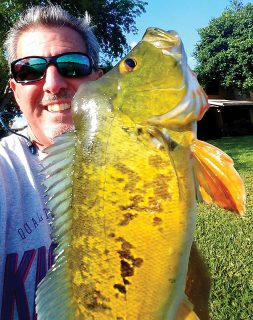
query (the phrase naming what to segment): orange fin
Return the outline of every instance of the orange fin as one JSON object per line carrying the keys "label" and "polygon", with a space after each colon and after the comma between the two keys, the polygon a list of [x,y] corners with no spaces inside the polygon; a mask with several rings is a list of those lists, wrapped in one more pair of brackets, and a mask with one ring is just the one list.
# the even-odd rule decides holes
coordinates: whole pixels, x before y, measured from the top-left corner
{"label": "orange fin", "polygon": [[198,199],[210,204],[211,203],[215,203],[220,207],[237,213],[242,216],[245,212],[245,205],[246,199],[244,183],[238,173],[235,169],[233,160],[225,153],[216,147],[202,141],[195,139],[192,146],[193,160],[194,171],[197,187],[197,193]]}
{"label": "orange fin", "polygon": [[185,298],[181,303],[177,312],[176,319],[177,320],[200,320],[199,318],[193,310],[193,306],[186,296],[185,297]]}

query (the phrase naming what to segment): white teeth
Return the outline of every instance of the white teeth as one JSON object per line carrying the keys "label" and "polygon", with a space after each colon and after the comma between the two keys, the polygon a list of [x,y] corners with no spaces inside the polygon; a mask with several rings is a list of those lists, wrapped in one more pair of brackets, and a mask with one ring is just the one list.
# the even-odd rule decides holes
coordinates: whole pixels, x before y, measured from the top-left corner
{"label": "white teeth", "polygon": [[57,112],[65,110],[70,109],[71,105],[70,107],[70,104],[66,103],[64,104],[58,104],[48,105],[48,111],[53,112]]}

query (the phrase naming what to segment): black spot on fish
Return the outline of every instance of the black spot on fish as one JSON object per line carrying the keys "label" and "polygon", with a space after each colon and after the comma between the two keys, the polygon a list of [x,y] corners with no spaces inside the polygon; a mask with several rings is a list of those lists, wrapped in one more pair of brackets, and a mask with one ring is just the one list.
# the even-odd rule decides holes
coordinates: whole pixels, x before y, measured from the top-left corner
{"label": "black spot on fish", "polygon": [[171,199],[171,195],[169,192],[168,177],[162,174],[158,174],[153,180],[154,190],[155,197],[158,199],[164,198]]}
{"label": "black spot on fish", "polygon": [[132,209],[136,206],[132,203],[128,205],[120,205],[119,208],[121,211],[125,211],[131,209]]}
{"label": "black spot on fish", "polygon": [[162,223],[162,219],[158,217],[154,217],[153,220],[153,225],[156,226],[161,224]]}
{"label": "black spot on fish", "polygon": [[133,248],[132,244],[128,242],[125,240],[124,240],[122,244],[122,249],[124,250],[128,250],[132,248]]}
{"label": "black spot on fish", "polygon": [[128,198],[135,203],[136,204],[137,204],[142,201],[143,201],[143,196],[138,194],[135,194],[137,195],[133,195],[135,196]]}
{"label": "black spot on fish", "polygon": [[89,309],[94,311],[111,310],[111,308],[105,303],[110,301],[110,299],[107,299],[101,295],[100,291],[96,290],[95,290],[92,295],[89,295],[88,300],[87,298],[88,302],[86,305],[87,309]]}
{"label": "black spot on fish", "polygon": [[161,212],[163,211],[162,208],[161,202],[156,199],[158,198],[153,197],[149,197],[148,200],[150,210],[152,210],[154,212]]}
{"label": "black spot on fish", "polygon": [[133,256],[131,254],[130,250],[122,250],[118,251],[119,254],[121,259],[124,259],[132,261],[133,260]]}
{"label": "black spot on fish", "polygon": [[[141,207],[140,203],[143,202],[143,196],[139,194],[135,194],[134,196],[129,198],[130,202],[131,200],[132,202],[126,205],[120,205],[119,208],[122,211],[131,210],[129,209],[134,209],[140,211],[145,211],[145,208]],[[136,190],[132,191],[135,193],[138,191]]]}
{"label": "black spot on fish", "polygon": [[125,179],[129,182],[124,186],[124,190],[128,190],[132,191],[134,190],[136,185],[141,179],[138,174],[129,168],[125,165],[121,163],[118,163],[115,167],[123,176],[127,176],[127,179]]}
{"label": "black spot on fish", "polygon": [[117,238],[116,239],[117,242],[123,242],[121,243],[126,244],[130,247],[134,247],[122,237],[119,237]]}
{"label": "black spot on fish", "polygon": [[123,278],[133,276],[134,274],[134,269],[127,261],[123,260],[121,260],[121,275]]}
{"label": "black spot on fish", "polygon": [[163,158],[162,160],[161,156],[157,155],[153,156],[154,155],[150,156],[148,160],[149,160],[149,165],[150,165],[156,168],[161,166],[160,165],[162,162],[163,164]]}
{"label": "black spot on fish", "polygon": [[141,258],[137,258],[133,260],[133,265],[137,267],[141,267],[142,263],[143,263],[143,259]]}
{"label": "black spot on fish", "polygon": [[127,213],[123,215],[124,219],[119,223],[119,226],[123,226],[128,225],[130,221],[134,219],[137,215],[138,214],[136,214]]}
{"label": "black spot on fish", "polygon": [[116,236],[115,233],[111,233],[107,235],[111,238],[114,238]]}
{"label": "black spot on fish", "polygon": [[123,285],[119,284],[115,284],[114,287],[116,289],[121,293],[126,294],[126,287]]}
{"label": "black spot on fish", "polygon": [[142,128],[138,128],[137,131],[137,135],[141,135],[143,133],[143,129]]}
{"label": "black spot on fish", "polygon": [[120,237],[116,240],[122,242],[121,246],[121,250],[118,251],[120,259],[120,269],[121,275],[124,285],[124,286],[129,285],[131,284],[128,278],[134,276],[135,270],[135,268],[140,268],[143,263],[143,259],[139,257],[135,258],[131,251],[133,248],[132,244],[127,241],[124,238]]}

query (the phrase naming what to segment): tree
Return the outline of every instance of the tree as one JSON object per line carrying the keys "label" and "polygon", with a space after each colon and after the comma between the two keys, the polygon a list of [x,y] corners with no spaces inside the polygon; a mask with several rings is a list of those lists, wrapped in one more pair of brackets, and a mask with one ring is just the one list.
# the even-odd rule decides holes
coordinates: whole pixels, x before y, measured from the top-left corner
{"label": "tree", "polygon": [[2,26],[3,28],[0,32],[0,45],[2,44],[3,38],[7,31],[22,11],[31,5],[44,4],[50,3],[53,4],[59,4],[73,14],[77,16],[81,16],[87,11],[90,15],[92,19],[92,23],[95,27],[94,31],[97,36],[100,43],[102,51],[109,61],[113,58],[121,57],[129,48],[126,41],[125,33],[135,33],[138,31],[135,24],[135,19],[143,13],[148,2],[137,0],[97,0],[93,1],[89,0],[75,0],[74,2],[70,0],[16,0],[5,0],[0,5],[0,17],[2,22],[4,22]]}
{"label": "tree", "polygon": [[194,69],[205,89],[215,83],[224,88],[229,89],[237,89],[240,94],[247,93],[253,89],[253,49],[253,4],[248,4],[243,6],[241,1],[233,0],[230,3],[230,7],[226,8],[220,17],[211,20],[207,26],[198,30],[201,39],[197,44],[195,48],[194,55],[197,61],[197,67]]}
{"label": "tree", "polygon": [[[83,16],[86,10],[90,14],[95,33],[101,46],[102,58],[102,64],[106,66],[111,63],[114,59],[122,57],[130,48],[126,40],[126,33],[137,33],[137,29],[135,23],[135,19],[144,12],[148,2],[136,0],[74,0],[76,1],[68,0],[0,0],[0,19],[1,23],[0,36],[0,103],[2,100],[4,91],[8,77],[7,71],[8,69],[5,59],[2,45],[8,30],[13,24],[22,11],[31,5],[46,4],[48,3],[60,5],[71,13],[77,16]],[[13,108],[13,103],[7,106],[8,110]]]}

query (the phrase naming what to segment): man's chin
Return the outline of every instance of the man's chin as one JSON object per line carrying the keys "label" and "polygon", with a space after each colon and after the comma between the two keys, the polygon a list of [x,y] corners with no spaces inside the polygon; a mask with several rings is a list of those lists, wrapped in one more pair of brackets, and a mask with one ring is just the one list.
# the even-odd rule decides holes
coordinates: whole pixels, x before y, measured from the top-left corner
{"label": "man's chin", "polygon": [[32,141],[36,144],[38,148],[43,150],[44,149],[49,146],[53,144],[54,140],[54,138],[66,132],[69,132],[74,130],[74,125],[72,124],[60,124],[62,125],[52,127],[52,126],[45,127],[41,130],[38,131],[38,129],[32,130],[31,134],[30,134]]}
{"label": "man's chin", "polygon": [[48,128],[45,130],[45,134],[48,138],[52,140],[56,137],[66,132],[73,131],[74,129],[74,125],[72,124],[60,124],[62,125],[52,128]]}
{"label": "man's chin", "polygon": [[43,150],[44,149],[52,144],[54,140],[54,138],[66,132],[69,132],[74,130],[75,129],[73,124],[72,123],[69,123],[65,124],[61,124],[53,126],[44,126],[43,128],[39,127],[29,127],[29,135],[31,140],[36,144],[38,148]]}

